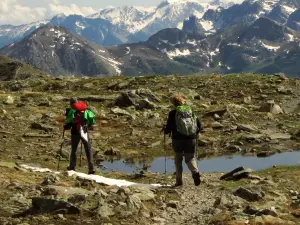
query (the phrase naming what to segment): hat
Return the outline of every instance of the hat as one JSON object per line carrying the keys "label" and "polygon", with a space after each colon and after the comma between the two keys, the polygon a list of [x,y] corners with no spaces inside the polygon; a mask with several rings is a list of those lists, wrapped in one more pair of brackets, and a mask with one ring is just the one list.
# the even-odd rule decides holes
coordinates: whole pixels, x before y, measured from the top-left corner
{"label": "hat", "polygon": [[76,97],[72,97],[70,100],[70,104],[73,104],[79,101],[78,100]]}

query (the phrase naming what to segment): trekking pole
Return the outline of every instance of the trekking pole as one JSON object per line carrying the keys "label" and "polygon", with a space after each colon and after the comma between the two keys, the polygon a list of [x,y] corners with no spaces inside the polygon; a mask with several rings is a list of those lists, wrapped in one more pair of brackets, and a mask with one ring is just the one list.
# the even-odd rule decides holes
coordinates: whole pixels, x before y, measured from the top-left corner
{"label": "trekking pole", "polygon": [[199,161],[198,156],[199,158],[198,145],[198,134],[196,138],[195,149],[195,153],[197,162],[197,166],[199,170]]}
{"label": "trekking pole", "polygon": [[83,144],[81,139],[81,145],[80,158],[80,167],[82,167],[82,158]]}
{"label": "trekking pole", "polygon": [[65,129],[63,131],[63,135],[62,136],[63,140],[60,147],[59,157],[58,161],[57,170],[59,170],[60,166],[60,164],[62,152],[63,145],[65,141],[64,139]]}
{"label": "trekking pole", "polygon": [[165,162],[165,173],[164,171],[165,177],[165,186],[167,183],[167,155],[166,140],[166,135],[164,132],[164,145],[165,159],[164,158]]}

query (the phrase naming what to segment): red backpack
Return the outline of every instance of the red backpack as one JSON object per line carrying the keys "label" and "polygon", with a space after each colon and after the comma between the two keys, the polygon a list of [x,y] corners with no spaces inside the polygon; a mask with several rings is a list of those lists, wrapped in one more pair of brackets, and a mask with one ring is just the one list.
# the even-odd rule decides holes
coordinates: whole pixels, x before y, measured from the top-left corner
{"label": "red backpack", "polygon": [[84,124],[84,113],[85,111],[88,107],[86,103],[81,101],[82,102],[77,102],[73,104],[72,103],[72,108],[76,110],[75,115],[74,114],[75,118],[73,119],[73,123],[76,124],[76,129],[79,133],[80,131],[80,127],[82,126],[83,128]]}

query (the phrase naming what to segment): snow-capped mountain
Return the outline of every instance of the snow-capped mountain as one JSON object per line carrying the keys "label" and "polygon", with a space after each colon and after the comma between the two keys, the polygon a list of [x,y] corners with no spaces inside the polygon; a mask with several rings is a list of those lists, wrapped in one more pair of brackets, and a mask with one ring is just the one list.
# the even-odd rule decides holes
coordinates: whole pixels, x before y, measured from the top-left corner
{"label": "snow-capped mountain", "polygon": [[286,23],[289,16],[300,7],[300,0],[256,0],[258,1],[250,0],[246,0],[240,4],[236,4],[226,9],[219,7],[216,9],[211,9],[206,12],[203,17],[199,21],[206,31],[212,33],[218,30],[228,28],[241,23],[252,23],[261,17],[267,17],[283,25]]}
{"label": "snow-capped mountain", "polygon": [[8,45],[0,50],[1,55],[3,55],[26,62],[41,69],[49,74],[56,75],[66,74],[71,75],[85,75],[89,76],[108,75],[115,75],[120,74],[121,70],[119,68],[122,64],[114,60],[113,58],[106,49],[97,45],[91,43],[79,36],[73,34],[64,28],[53,25],[46,25],[36,30],[31,34],[22,40],[12,44]]}
{"label": "snow-capped mountain", "polygon": [[292,13],[289,17],[286,25],[291,28],[297,31],[300,31],[300,9],[297,9],[296,11]]}
{"label": "snow-capped mountain", "polygon": [[285,26],[280,25],[274,21],[265,17],[261,17],[253,23],[242,23],[223,30],[213,35],[208,36],[200,35],[194,32],[187,31],[176,29],[165,29],[152,36],[147,42],[147,44],[167,55],[170,59],[197,67],[203,72],[218,72],[225,73],[248,72],[258,72],[269,73],[284,72],[292,76],[298,76],[300,73],[300,69],[295,66],[297,64],[287,63],[289,59],[296,62],[300,61],[299,55],[300,33],[297,32]]}
{"label": "snow-capped mountain", "polygon": [[98,13],[87,17],[83,17],[78,15],[71,15],[67,16],[63,14],[58,15],[49,20],[26,25],[19,26],[1,25],[0,28],[0,47],[12,42],[19,40],[28,35],[40,26],[49,23],[64,27],[70,30],[72,33],[80,35],[98,44],[108,46],[116,45],[124,43],[145,41],[152,35],[162,29],[178,27],[181,28],[183,25],[183,21],[193,14],[200,19],[207,9],[214,9],[220,6],[227,7],[228,5],[219,0],[214,0],[210,3],[200,3],[202,0],[175,0],[167,0],[155,7],[146,8],[130,6],[119,7],[103,9]]}
{"label": "snow-capped mountain", "polygon": [[33,32],[33,31],[46,24],[50,22],[48,21],[39,21],[37,22],[36,22],[28,24],[16,26],[10,25],[0,25],[0,47],[6,45],[7,43],[11,43],[17,40],[19,40],[26,36],[27,35]]}
{"label": "snow-capped mountain", "polygon": [[109,8],[101,10],[100,13],[94,14],[88,17],[94,19],[98,18],[105,19],[109,21],[113,24],[116,25],[120,25],[118,26],[123,27],[131,33],[134,33],[138,31],[142,28],[146,26],[147,22],[146,19],[150,12],[147,9],[139,8],[131,6],[122,6],[124,7]]}

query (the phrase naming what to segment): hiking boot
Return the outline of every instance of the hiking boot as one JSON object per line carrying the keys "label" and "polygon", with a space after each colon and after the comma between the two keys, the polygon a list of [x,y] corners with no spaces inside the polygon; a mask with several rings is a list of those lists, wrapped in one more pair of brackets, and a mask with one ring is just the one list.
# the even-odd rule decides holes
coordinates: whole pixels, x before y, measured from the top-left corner
{"label": "hiking boot", "polygon": [[75,168],[71,166],[68,166],[67,169],[69,171],[73,170],[74,172],[75,170]]}
{"label": "hiking boot", "polygon": [[192,178],[193,176],[195,186],[199,186],[201,182],[200,176],[199,172],[197,173],[192,174]]}
{"label": "hiking boot", "polygon": [[90,170],[89,169],[88,174],[91,175],[95,174],[95,170]]}
{"label": "hiking boot", "polygon": [[177,182],[171,187],[175,187],[174,188],[183,186],[183,183],[181,182]]}

